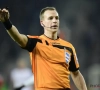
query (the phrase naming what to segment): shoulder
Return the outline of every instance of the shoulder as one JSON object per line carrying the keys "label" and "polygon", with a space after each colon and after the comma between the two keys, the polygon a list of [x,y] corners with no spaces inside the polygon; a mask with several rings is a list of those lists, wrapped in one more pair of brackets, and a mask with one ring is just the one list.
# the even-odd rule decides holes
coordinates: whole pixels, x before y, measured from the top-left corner
{"label": "shoulder", "polygon": [[61,39],[60,40],[61,44],[67,48],[68,48],[72,51],[75,52],[75,48],[71,42]]}
{"label": "shoulder", "polygon": [[28,38],[39,38],[39,36],[27,35]]}
{"label": "shoulder", "polygon": [[28,42],[30,40],[32,42],[36,41],[37,42],[42,42],[41,38],[40,37],[40,36],[27,35],[28,39]]}
{"label": "shoulder", "polygon": [[74,48],[74,47],[71,42],[64,40],[60,38],[60,42],[65,46],[67,47]]}

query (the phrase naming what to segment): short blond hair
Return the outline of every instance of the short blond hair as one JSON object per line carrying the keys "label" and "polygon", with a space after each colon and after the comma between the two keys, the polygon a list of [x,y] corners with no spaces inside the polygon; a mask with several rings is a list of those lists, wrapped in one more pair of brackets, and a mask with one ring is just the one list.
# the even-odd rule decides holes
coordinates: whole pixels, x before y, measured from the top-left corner
{"label": "short blond hair", "polygon": [[44,11],[51,10],[56,10],[56,8],[54,7],[47,7],[43,8],[40,12],[40,20],[44,19],[43,18],[43,14],[46,12]]}

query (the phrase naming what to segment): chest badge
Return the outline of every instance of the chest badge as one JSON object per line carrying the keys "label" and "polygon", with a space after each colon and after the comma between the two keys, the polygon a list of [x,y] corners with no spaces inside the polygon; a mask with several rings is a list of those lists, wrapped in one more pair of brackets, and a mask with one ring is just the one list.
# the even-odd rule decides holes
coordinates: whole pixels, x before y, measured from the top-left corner
{"label": "chest badge", "polygon": [[66,63],[68,64],[70,60],[71,55],[70,55],[69,51],[68,53],[65,47],[64,47],[65,59]]}

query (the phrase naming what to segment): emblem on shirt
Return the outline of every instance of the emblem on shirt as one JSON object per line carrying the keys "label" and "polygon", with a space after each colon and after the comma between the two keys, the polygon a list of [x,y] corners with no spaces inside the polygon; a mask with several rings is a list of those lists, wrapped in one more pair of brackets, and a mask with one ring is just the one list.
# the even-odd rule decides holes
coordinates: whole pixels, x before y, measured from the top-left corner
{"label": "emblem on shirt", "polygon": [[65,58],[67,65],[69,63],[70,59],[70,53],[66,51],[66,48],[64,47],[65,54]]}
{"label": "emblem on shirt", "polygon": [[59,45],[61,43],[57,42],[52,42],[52,45]]}

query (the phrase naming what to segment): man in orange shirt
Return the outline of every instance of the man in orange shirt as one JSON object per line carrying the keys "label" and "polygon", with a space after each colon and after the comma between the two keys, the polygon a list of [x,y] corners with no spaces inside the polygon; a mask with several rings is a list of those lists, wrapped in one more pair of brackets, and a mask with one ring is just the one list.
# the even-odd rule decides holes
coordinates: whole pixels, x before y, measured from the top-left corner
{"label": "man in orange shirt", "polygon": [[35,36],[20,34],[17,28],[10,22],[9,17],[10,17],[9,12],[8,10],[4,8],[5,9],[0,10],[0,20],[4,25],[8,33],[15,42],[17,42],[18,45],[24,49],[28,50],[30,54],[32,69],[32,70],[34,74],[34,80],[35,90],[71,90],[70,87],[70,83],[69,76],[70,74],[76,86],[79,90],[87,90],[87,89],[84,78],[83,77],[79,70],[79,65],[75,50],[75,49],[72,44],[64,40],[63,40],[57,36],[57,32],[59,28],[59,16],[57,10],[53,7],[45,7],[47,8],[43,8],[40,13],[40,23],[42,27],[43,25],[44,30],[44,34],[40,36]]}

